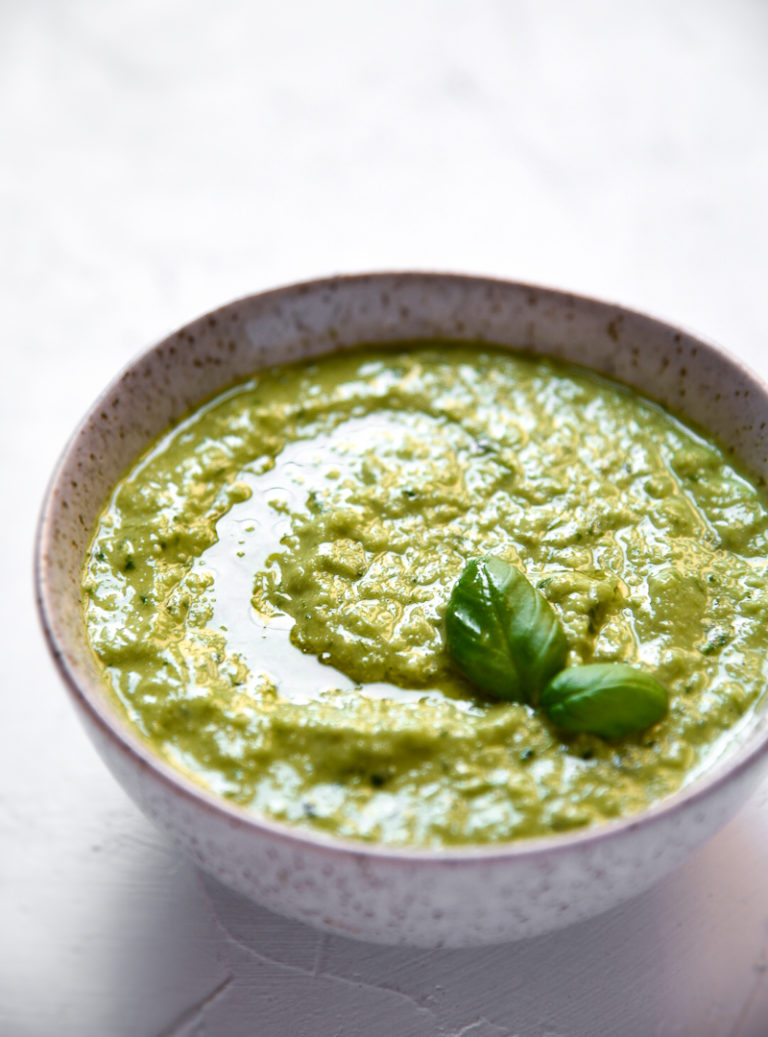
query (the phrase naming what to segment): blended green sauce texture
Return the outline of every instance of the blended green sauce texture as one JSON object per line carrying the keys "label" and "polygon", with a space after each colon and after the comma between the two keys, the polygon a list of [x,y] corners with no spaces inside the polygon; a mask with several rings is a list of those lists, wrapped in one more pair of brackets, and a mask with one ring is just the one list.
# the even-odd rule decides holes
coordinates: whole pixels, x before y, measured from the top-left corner
{"label": "blended green sauce texture", "polygon": [[[106,676],[132,722],[160,755],[207,788],[261,815],[354,839],[427,846],[497,842],[573,829],[636,812],[680,787],[720,756],[763,692],[768,664],[768,513],[762,492],[730,464],[716,445],[634,392],[582,371],[488,347],[418,345],[364,349],[264,371],[209,401],[162,437],[120,480],[99,518],[82,576],[87,634]],[[452,668],[444,643],[443,617],[452,586],[469,560],[492,552],[517,565],[552,604],[568,634],[569,664],[622,661],[644,669],[668,687],[668,717],[638,736],[610,741],[589,735],[565,736],[527,705],[486,700]]]}

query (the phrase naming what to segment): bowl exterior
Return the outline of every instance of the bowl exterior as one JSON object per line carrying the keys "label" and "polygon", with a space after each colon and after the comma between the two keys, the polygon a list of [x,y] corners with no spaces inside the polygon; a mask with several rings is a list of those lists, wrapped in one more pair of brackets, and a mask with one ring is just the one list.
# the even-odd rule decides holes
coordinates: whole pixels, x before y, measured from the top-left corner
{"label": "bowl exterior", "polygon": [[768,471],[768,389],[739,364],[713,347],[673,327],[613,305],[527,285],[454,275],[406,273],[328,279],[266,293],[235,302],[190,324],[139,357],[99,398],[67,446],[49,489],[41,517],[36,564],[39,608],[49,646],[87,729],[104,760],[140,807],[192,854],[201,867],[235,889],[270,908],[328,930],[379,942],[429,946],[466,946],[531,936],[592,916],[647,888],[725,822],[758,780],[767,757],[768,723],[761,713],[735,758],[686,790],[636,818],[577,834],[498,847],[429,852],[380,848],[317,837],[249,815],[205,793],[152,755],[129,727],[104,687],[85,639],[80,602],[80,571],[90,532],[107,493],[130,461],[172,422],[204,398],[260,367],[369,343],[439,340],[490,343],[548,355],[589,367],[623,381],[712,432],[760,477]]}
{"label": "bowl exterior", "polygon": [[688,803],[648,824],[644,817],[617,833],[605,831],[600,838],[559,844],[557,839],[542,842],[527,853],[466,854],[460,859],[442,855],[375,854],[362,845],[339,852],[339,846],[262,830],[209,804],[191,799],[173,783],[163,782],[84,713],[85,725],[105,763],[140,808],[194,858],[201,868],[231,888],[274,911],[328,931],[376,943],[436,948],[455,948],[505,942],[537,935],[592,917],[644,891],[684,859],[729,818],[757,782],[759,769],[744,770],[735,781],[721,783],[704,801]]}

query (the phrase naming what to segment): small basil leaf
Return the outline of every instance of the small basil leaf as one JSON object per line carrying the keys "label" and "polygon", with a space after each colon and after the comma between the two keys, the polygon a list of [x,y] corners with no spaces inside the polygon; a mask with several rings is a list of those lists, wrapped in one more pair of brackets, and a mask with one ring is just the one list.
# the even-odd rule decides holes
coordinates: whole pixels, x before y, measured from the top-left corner
{"label": "small basil leaf", "polygon": [[489,556],[469,562],[454,587],[447,608],[445,626],[448,649],[456,666],[474,684],[492,696],[536,705],[541,690],[550,678],[565,665],[567,646],[565,635],[557,616],[547,601],[514,566],[495,556]]}
{"label": "small basil leaf", "polygon": [[668,695],[664,687],[648,674],[629,665],[617,663],[596,664],[570,667],[556,675],[549,683],[541,695],[541,705],[555,725],[567,731],[589,733],[608,738],[620,737],[643,730],[661,719],[668,710]]}

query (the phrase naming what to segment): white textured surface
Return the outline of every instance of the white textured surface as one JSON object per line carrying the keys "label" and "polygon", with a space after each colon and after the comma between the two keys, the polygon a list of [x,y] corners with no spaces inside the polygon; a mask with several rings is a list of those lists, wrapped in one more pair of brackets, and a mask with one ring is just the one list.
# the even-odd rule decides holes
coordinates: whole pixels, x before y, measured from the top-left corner
{"label": "white textured surface", "polygon": [[764,1037],[768,1030],[768,788],[764,787],[727,828],[674,875],[631,904],[557,935],[484,951],[422,952],[372,947],[323,936],[245,905],[200,878],[128,803],[85,740],[45,655],[33,612],[29,570],[35,513],[54,458],[87,402],[136,350],[190,317],[239,294],[317,274],[381,267],[430,267],[496,274],[572,288],[651,311],[717,339],[768,376],[768,120],[768,7],[759,0],[626,4],[582,0],[353,3],[111,2],[0,4],[0,310],[7,375],[0,382],[5,594],[1,598],[5,667],[0,735],[0,1033],[13,1037],[128,1035],[230,1037],[613,1037]]}

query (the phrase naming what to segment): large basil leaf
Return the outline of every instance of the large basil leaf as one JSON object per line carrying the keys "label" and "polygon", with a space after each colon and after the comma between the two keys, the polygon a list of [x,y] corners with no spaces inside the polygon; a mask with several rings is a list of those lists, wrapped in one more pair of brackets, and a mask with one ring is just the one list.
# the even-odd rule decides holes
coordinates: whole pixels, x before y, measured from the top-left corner
{"label": "large basil leaf", "polygon": [[564,730],[589,733],[608,738],[619,737],[641,731],[663,718],[669,708],[667,691],[653,677],[629,665],[618,663],[596,663],[563,670],[552,679],[542,693],[541,704],[552,722]]}
{"label": "large basil leaf", "polygon": [[516,567],[495,556],[488,556],[469,562],[454,587],[447,608],[445,626],[448,649],[458,669],[476,686],[492,696],[536,705],[543,686],[565,665],[567,646],[564,631],[552,607]]}

